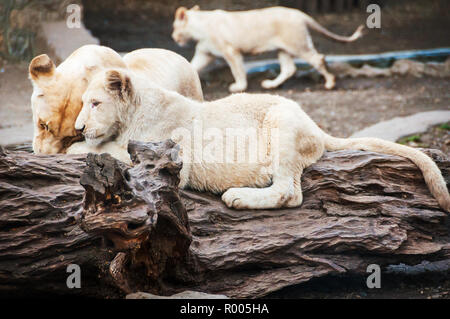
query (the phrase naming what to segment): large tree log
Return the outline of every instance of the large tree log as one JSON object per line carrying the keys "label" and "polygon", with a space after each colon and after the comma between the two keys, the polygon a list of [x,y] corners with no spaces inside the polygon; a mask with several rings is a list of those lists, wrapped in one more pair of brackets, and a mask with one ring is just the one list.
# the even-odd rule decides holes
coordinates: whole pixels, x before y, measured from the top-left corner
{"label": "large tree log", "polygon": [[[72,293],[98,297],[117,297],[132,291],[123,276],[133,277],[133,273],[122,274],[122,268],[129,265],[128,270],[136,270],[136,274],[144,273],[144,277],[138,279],[140,286],[148,290],[157,291],[161,279],[174,268],[183,264],[191,240],[186,211],[179,198],[177,186],[181,162],[175,162],[165,156],[165,152],[172,149],[173,143],[168,146],[163,143],[149,146],[140,154],[135,154],[133,158],[137,165],[131,169],[107,154],[82,156],[38,156],[23,152],[8,152],[0,148],[0,294],[8,296],[12,292],[18,295],[32,295],[40,293],[65,294]],[[66,284],[68,264],[79,264],[82,274],[82,289],[69,289]],[[156,170],[146,170],[154,165],[158,165]],[[116,254],[123,249],[127,254]]]}
{"label": "large tree log", "polygon": [[[186,289],[225,294],[231,297],[259,297],[281,288],[333,273],[366,272],[367,265],[374,263],[384,266],[397,263],[416,264],[424,260],[444,260],[450,258],[450,234],[448,218],[428,191],[421,173],[413,163],[400,157],[360,151],[327,152],[319,162],[306,169],[302,179],[304,202],[300,208],[292,209],[253,211],[237,211],[226,208],[218,196],[190,191],[177,191],[178,175],[181,164],[177,159],[175,145],[167,141],[160,143],[131,143],[129,149],[134,164],[132,168],[106,155],[88,155],[86,165],[82,156],[37,156],[22,152],[0,151],[0,291],[71,293],[65,283],[67,265],[74,262],[82,267],[83,287],[78,293],[95,296],[116,297],[133,291],[147,291],[158,294],[172,294]],[[450,161],[439,151],[427,150],[439,166],[448,182],[450,175]]]}

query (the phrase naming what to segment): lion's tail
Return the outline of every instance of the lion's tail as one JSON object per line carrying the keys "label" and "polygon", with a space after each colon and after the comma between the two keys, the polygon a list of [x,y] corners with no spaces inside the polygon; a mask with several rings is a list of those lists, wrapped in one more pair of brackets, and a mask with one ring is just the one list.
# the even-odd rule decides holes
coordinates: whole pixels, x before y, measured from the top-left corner
{"label": "lion's tail", "polygon": [[436,199],[441,207],[441,208],[450,213],[450,196],[444,179],[438,167],[432,159],[422,152],[413,148],[399,144],[376,138],[350,138],[346,139],[342,138],[335,138],[325,133],[325,148],[330,151],[335,150],[353,149],[354,150],[363,150],[383,153],[401,156],[407,158],[417,165],[422,172],[426,183],[428,186],[432,194]]}
{"label": "lion's tail", "polygon": [[333,33],[322,26],[310,16],[305,15],[307,25],[314,30],[336,41],[341,42],[346,42],[346,43],[355,41],[363,36],[363,32],[364,26],[360,25],[352,35],[348,37],[344,36],[336,35],[338,34]]}

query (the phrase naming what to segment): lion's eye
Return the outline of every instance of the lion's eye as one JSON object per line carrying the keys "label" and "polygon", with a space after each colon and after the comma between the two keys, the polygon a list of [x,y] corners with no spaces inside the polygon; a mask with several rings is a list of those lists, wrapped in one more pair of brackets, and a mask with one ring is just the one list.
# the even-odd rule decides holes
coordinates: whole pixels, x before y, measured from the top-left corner
{"label": "lion's eye", "polygon": [[48,125],[44,123],[40,123],[41,130],[42,129],[48,131],[49,131],[49,129]]}
{"label": "lion's eye", "polygon": [[93,109],[94,108],[96,107],[102,102],[97,101],[93,101],[91,105]]}

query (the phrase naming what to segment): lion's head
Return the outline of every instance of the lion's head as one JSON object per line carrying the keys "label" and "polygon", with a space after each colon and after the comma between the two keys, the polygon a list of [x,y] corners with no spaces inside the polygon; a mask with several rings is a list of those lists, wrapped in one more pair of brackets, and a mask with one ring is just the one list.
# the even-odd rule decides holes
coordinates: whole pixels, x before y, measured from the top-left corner
{"label": "lion's head", "polygon": [[197,5],[189,10],[184,7],[180,7],[176,10],[175,17],[173,24],[173,30],[172,37],[179,45],[183,46],[187,44],[189,40],[193,39],[192,26],[192,22],[189,16],[189,12],[194,11],[199,11],[199,6]]}
{"label": "lion's head", "polygon": [[87,80],[84,78],[78,80],[68,79],[66,75],[57,72],[54,63],[46,54],[35,57],[31,62],[29,68],[29,75],[32,82],[34,90],[31,98],[34,126],[33,150],[37,153],[44,153],[51,154],[63,152],[66,147],[79,137],[73,125],[80,110],[82,105],[81,96],[87,84]]}
{"label": "lion's head", "polygon": [[95,45],[86,45],[77,50],[57,68],[51,59],[45,54],[34,57],[29,66],[29,77],[33,85],[33,93],[31,99],[34,127],[33,149],[35,153],[44,153],[48,154],[63,153],[73,142],[82,139],[82,134],[75,129],[74,124],[83,104],[82,97],[91,77],[103,67],[125,66],[119,54],[111,49]]}
{"label": "lion's head", "polygon": [[135,104],[136,96],[130,77],[125,69],[109,69],[98,73],[97,75],[93,77],[82,97],[83,105],[75,123],[75,129],[83,133],[86,141],[89,145],[98,145],[108,141],[114,140],[119,134],[130,113],[130,107]]}

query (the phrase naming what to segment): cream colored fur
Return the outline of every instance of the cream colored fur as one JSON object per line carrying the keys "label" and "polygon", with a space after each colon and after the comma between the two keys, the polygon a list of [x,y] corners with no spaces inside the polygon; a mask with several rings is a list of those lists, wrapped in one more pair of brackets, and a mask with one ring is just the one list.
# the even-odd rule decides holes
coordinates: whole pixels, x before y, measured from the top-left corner
{"label": "cream colored fur", "polygon": [[183,7],[177,9],[173,26],[174,30],[172,36],[178,44],[185,45],[190,39],[197,41],[195,54],[191,62],[195,69],[199,71],[209,64],[216,57],[223,57],[230,67],[236,82],[228,87],[231,92],[245,91],[247,87],[246,75],[243,63],[243,54],[257,54],[278,49],[281,72],[276,79],[262,81],[262,87],[268,89],[276,88],[283,83],[295,73],[296,69],[293,58],[298,57],[303,59],[319,71],[326,78],[325,88],[330,89],[335,86],[335,76],[327,71],[324,56],[315,50],[308,29],[311,28],[334,40],[342,42],[353,42],[362,36],[362,25],[357,29],[353,35],[349,37],[339,36],[325,29],[312,18],[299,10],[281,7],[275,7],[245,11],[230,12],[221,10],[207,11],[202,11],[196,5],[191,11]]}
{"label": "cream colored fur", "polygon": [[172,51],[163,49],[152,49],[141,49],[130,52],[123,57],[126,67],[134,73],[143,77],[148,81],[168,90],[174,91],[189,98],[199,101],[203,101],[203,94],[200,81],[198,74],[189,62],[182,56]]}
{"label": "cream colored fur", "polygon": [[[174,52],[162,49],[142,49],[126,54],[123,58],[112,49],[96,45],[85,45],[74,52],[62,63],[57,68],[47,55],[40,55],[33,59],[29,68],[29,75],[33,85],[33,93],[31,99],[34,127],[33,149],[35,153],[45,153],[50,154],[67,152],[72,153],[82,153],[83,142],[70,148],[74,141],[79,140],[81,135],[75,129],[74,124],[82,106],[81,98],[91,78],[99,71],[109,67],[127,68],[145,77],[150,81],[167,89],[176,91],[185,96],[201,101],[203,98],[200,81],[197,73],[191,66],[187,60]],[[91,150],[87,146],[86,151]]]}
{"label": "cream colored fur", "polygon": [[67,154],[75,154],[98,153],[96,154],[107,153],[112,154],[115,158],[127,164],[131,164],[131,159],[126,147],[121,147],[115,142],[106,142],[99,145],[95,145],[84,142],[78,142],[71,145],[68,149]]}
{"label": "cream colored fur", "polygon": [[[237,94],[212,102],[197,102],[154,85],[129,71],[121,69],[114,69],[97,74],[90,84],[83,96],[83,108],[76,122],[76,127],[86,126],[87,140],[91,145],[100,145],[114,136],[115,143],[124,150],[130,140],[157,141],[172,138],[181,145],[183,162],[180,187],[189,186],[194,189],[222,193],[222,198],[227,206],[239,209],[260,209],[299,206],[302,202],[301,177],[304,169],[318,160],[326,150],[361,149],[402,156],[410,159],[422,170],[427,185],[443,209],[450,211],[450,197],[444,180],[436,164],[425,154],[412,148],[373,138],[343,139],[332,137],[322,131],[301,108],[298,104],[291,100],[278,96],[263,94]],[[230,128],[254,128],[269,129],[278,132],[276,140],[261,140],[268,156],[267,161],[236,163],[224,160],[219,155],[211,161],[200,156],[198,161],[187,158],[187,150],[192,149],[192,140],[186,136],[195,136],[198,123],[204,130],[213,129],[220,135]],[[181,128],[190,134],[178,136],[173,132],[179,132]],[[202,146],[206,148],[208,141],[202,140]],[[92,102],[100,102],[96,107],[92,107]],[[239,147],[248,147],[246,142]],[[194,147],[192,154],[197,155]]]}
{"label": "cream colored fur", "polygon": [[126,66],[119,54],[113,50],[106,47],[94,45],[86,45],[73,52],[66,60],[57,67],[47,55],[41,55],[34,58],[31,62],[29,68],[29,76],[33,85],[33,91],[31,100],[34,128],[33,147],[34,153],[45,153],[49,154],[62,153],[80,136],[73,126],[82,106],[81,97],[88,84],[90,77],[102,68],[113,67],[122,67]]}

